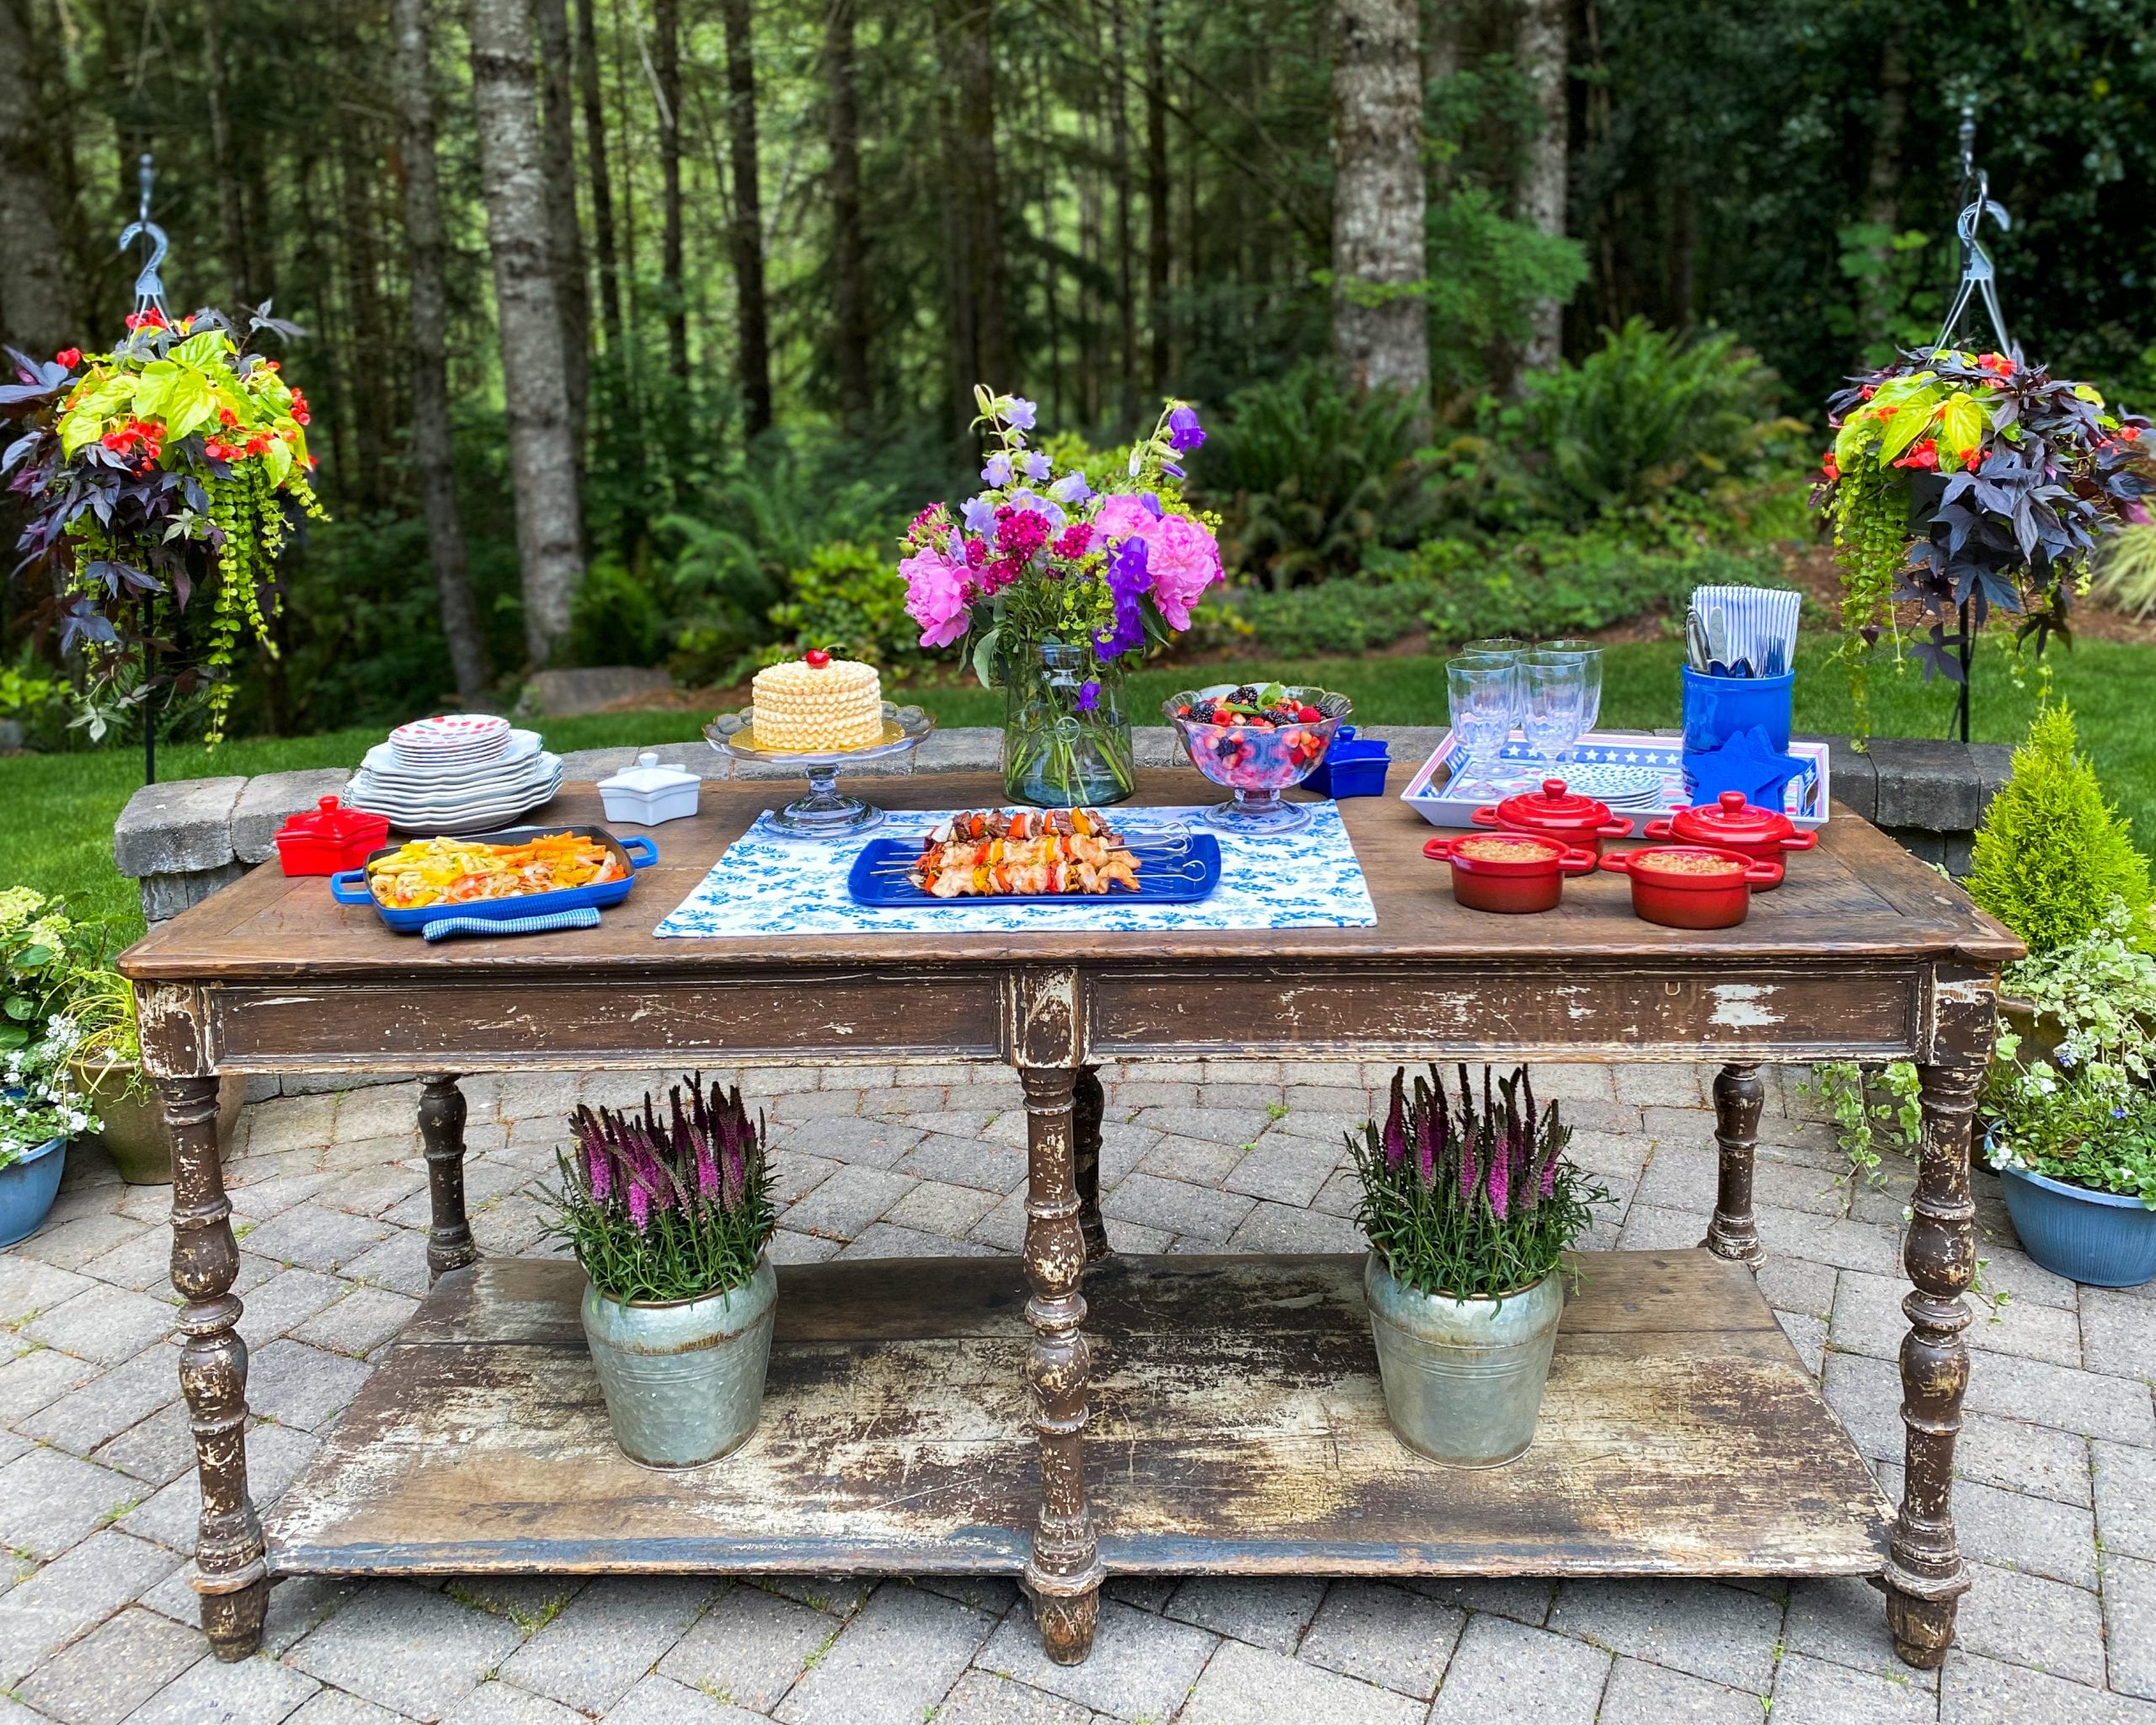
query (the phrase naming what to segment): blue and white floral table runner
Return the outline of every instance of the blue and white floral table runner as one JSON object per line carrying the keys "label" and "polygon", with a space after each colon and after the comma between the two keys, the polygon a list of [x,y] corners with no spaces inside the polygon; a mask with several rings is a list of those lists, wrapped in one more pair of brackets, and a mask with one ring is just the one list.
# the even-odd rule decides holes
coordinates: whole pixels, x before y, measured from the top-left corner
{"label": "blue and white floral table runner", "polygon": [[[980,932],[1267,929],[1374,926],[1375,913],[1360,867],[1334,804],[1313,804],[1314,823],[1299,834],[1253,838],[1219,836],[1223,868],[1219,886],[1202,901],[1176,905],[1119,905],[1113,898],[1082,898],[1056,905],[1001,905],[989,900],[961,900],[939,907],[869,908],[853,901],[846,878],[861,850],[872,839],[921,835],[952,811],[897,811],[871,833],[841,841],[791,840],[774,833],[760,818],[718,861],[691,895],[656,927],[659,937],[766,937],[775,935],[931,932]],[[1178,824],[1194,825],[1200,812],[1195,808],[1125,807],[1113,811],[1117,825],[1134,835]]]}

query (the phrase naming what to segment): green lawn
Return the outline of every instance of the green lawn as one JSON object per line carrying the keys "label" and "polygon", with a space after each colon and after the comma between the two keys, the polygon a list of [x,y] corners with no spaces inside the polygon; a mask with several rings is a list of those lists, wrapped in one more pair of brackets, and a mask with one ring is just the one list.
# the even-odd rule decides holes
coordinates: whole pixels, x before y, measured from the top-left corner
{"label": "green lawn", "polygon": [[[115,819],[140,781],[140,758],[131,749],[0,759],[0,883],[67,894],[82,914],[109,919],[122,937],[140,928],[133,888],[112,869],[109,833]],[[2048,654],[2057,690],[2076,710],[2083,741],[2146,850],[2156,848],[2156,647],[2091,640]],[[1347,692],[1369,724],[1445,724],[1444,661],[1429,656],[1258,662],[1190,670],[1149,670],[1135,676],[1134,716],[1145,723],[1156,702],[1193,679],[1310,681]],[[304,766],[354,766],[381,732],[357,729],[304,738],[233,740],[212,751],[195,745],[160,750],[160,777],[259,773]],[[1653,641],[1607,649],[1602,724],[1608,728],[1650,728],[1677,723],[1678,644]],[[1878,735],[1944,737],[1951,720],[1953,693],[1944,683],[1925,686],[1913,666],[1899,676],[1885,669],[1873,674],[1874,729]],[[608,714],[547,723],[547,743],[557,750],[695,740],[705,715],[685,712]],[[1973,731],[1978,740],[2018,741],[2036,702],[2035,680],[2017,690],[2007,657],[1987,641],[1977,654]],[[1796,706],[1798,730],[1845,734],[1853,717],[1841,668],[1822,663],[1833,642],[1820,636],[1801,644]],[[917,697],[947,726],[1000,724],[1001,695],[971,686],[924,689]]]}

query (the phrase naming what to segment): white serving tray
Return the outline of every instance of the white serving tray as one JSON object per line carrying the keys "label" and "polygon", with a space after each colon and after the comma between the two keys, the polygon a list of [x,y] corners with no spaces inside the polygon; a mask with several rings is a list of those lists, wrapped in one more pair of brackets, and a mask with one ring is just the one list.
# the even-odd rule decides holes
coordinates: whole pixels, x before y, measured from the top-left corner
{"label": "white serving tray", "polygon": [[[1496,791],[1480,779],[1470,794],[1457,795],[1451,788],[1461,762],[1454,738],[1449,730],[1401,796],[1434,826],[1462,827],[1470,825],[1472,811],[1516,790],[1532,790],[1548,777],[1563,777],[1561,767],[1553,773],[1519,737],[1508,742],[1500,754],[1500,761],[1518,765],[1498,775],[1503,782]],[[1576,751],[1580,761],[1655,767],[1663,771],[1667,805],[1686,805],[1680,739],[1646,734],[1593,732],[1582,739]],[[1828,749],[1822,741],[1791,740],[1788,754],[1807,763],[1808,770],[1785,787],[1784,811],[1799,830],[1814,830],[1827,825],[1830,798]],[[1639,811],[1628,808],[1615,812],[1638,816]]]}

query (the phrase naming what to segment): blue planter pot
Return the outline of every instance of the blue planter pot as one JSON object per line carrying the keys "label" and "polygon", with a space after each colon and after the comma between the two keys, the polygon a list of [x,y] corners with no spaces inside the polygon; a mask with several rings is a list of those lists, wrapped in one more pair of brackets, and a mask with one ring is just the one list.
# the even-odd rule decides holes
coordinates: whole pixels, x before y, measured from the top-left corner
{"label": "blue planter pot", "polygon": [[2041,1267],[2079,1283],[2104,1287],[2134,1287],[2156,1279],[2156,1214],[2137,1197],[2096,1192],[2011,1167],[1999,1169],[2003,1196],[2024,1250]]}
{"label": "blue planter pot", "polygon": [[29,1236],[42,1225],[56,1199],[64,1168],[67,1140],[56,1136],[0,1171],[0,1247],[9,1246]]}

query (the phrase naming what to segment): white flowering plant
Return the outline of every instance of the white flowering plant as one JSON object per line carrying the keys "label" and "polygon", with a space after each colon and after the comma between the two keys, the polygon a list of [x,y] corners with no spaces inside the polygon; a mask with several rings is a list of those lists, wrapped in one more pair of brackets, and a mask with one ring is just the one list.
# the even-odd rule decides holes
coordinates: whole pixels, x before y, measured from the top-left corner
{"label": "white flowering plant", "polygon": [[2019,1060],[2020,1036],[2004,1023],[1983,1097],[1988,1156],[1994,1167],[2011,1167],[2092,1190],[2134,1197],[2156,1210],[2156,959],[2148,952],[2146,918],[2116,900],[2101,923],[2078,941],[2014,964],[2001,979],[2004,990],[2029,1001],[2063,1033],[2048,1056]]}
{"label": "white flowering plant", "polygon": [[47,1020],[38,1039],[0,1052],[0,1169],[10,1167],[55,1138],[68,1138],[101,1129],[86,1098],[76,1089],[70,1063],[82,1044],[83,1033],[73,1020],[61,1013]]}

